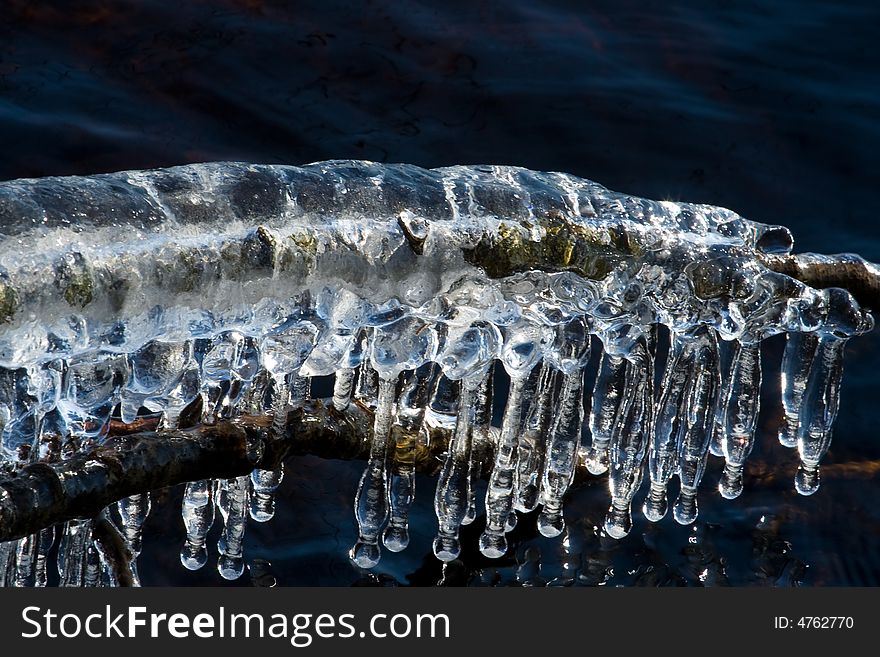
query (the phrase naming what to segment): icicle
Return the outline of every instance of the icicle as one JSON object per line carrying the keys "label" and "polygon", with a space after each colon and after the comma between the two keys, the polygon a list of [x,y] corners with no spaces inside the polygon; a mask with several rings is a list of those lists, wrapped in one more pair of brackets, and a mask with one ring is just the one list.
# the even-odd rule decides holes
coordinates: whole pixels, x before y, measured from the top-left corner
{"label": "icicle", "polygon": [[134,558],[141,553],[142,543],[143,526],[151,510],[151,493],[142,493],[120,500],[117,505],[121,521],[122,530]]}
{"label": "icicle", "polygon": [[562,498],[573,478],[577,461],[584,416],[583,395],[584,369],[589,361],[591,353],[590,326],[584,318],[577,318],[557,327],[553,347],[547,351],[547,360],[564,375],[546,447],[545,464],[540,478],[542,509],[537,522],[539,531],[545,536],[554,537],[561,533],[564,527],[562,507]]}
{"label": "icicle", "polygon": [[13,583],[15,571],[15,554],[17,545],[17,541],[0,542],[0,587],[8,587]]}
{"label": "icicle", "polygon": [[39,534],[33,534],[18,540],[16,551],[16,569],[15,573],[14,586],[19,587],[29,587],[34,585],[37,550],[39,538]]}
{"label": "icicle", "polygon": [[275,392],[273,396],[273,419],[272,430],[281,436],[285,432],[288,412],[302,408],[303,404],[309,399],[311,382],[310,377],[301,376],[294,372],[286,376],[277,375],[273,377],[273,388]]}
{"label": "icicle", "polygon": [[797,447],[800,415],[811,366],[814,361],[819,339],[815,332],[789,332],[786,337],[786,343],[781,368],[781,394],[784,417],[779,432],[779,442],[784,446],[792,448]]}
{"label": "icicle", "polygon": [[698,516],[697,491],[705,470],[712,433],[720,379],[719,360],[717,338],[714,332],[702,326],[695,334],[692,360],[688,366],[688,388],[684,416],[684,428],[679,447],[677,462],[681,486],[678,498],[673,508],[674,519],[680,524],[686,525],[694,522]]}
{"label": "icicle", "polygon": [[163,411],[163,397],[173,388],[192,357],[192,341],[169,342],[156,339],[147,343],[135,352],[128,355],[127,362],[128,377],[127,382],[121,392],[122,410],[122,421],[129,422],[134,420],[140,407],[144,406],[153,411]]}
{"label": "icicle", "polygon": [[690,392],[689,387],[693,385],[692,372],[693,366],[693,336],[689,334],[675,333],[671,336],[670,350],[661,385],[654,430],[649,453],[650,489],[643,506],[643,513],[650,522],[657,522],[667,514],[667,485],[672,476],[676,473],[678,465],[677,449],[686,423],[686,408],[688,396]]}
{"label": "icicle", "polygon": [[622,538],[628,534],[632,526],[631,511],[631,501],[641,483],[652,429],[653,403],[653,361],[644,341],[635,344],[626,359],[624,392],[612,431],[609,449],[609,487],[611,494],[611,503],[604,525],[605,533],[614,538]]}
{"label": "icicle", "polygon": [[352,368],[343,368],[336,371],[332,398],[332,402],[335,409],[340,412],[347,409],[351,400],[353,384],[355,376],[355,370]]}
{"label": "icicle", "polygon": [[448,448],[447,456],[437,483],[434,506],[439,526],[438,534],[433,543],[434,554],[442,561],[446,562],[457,558],[460,553],[459,529],[466,517],[469,506],[470,466],[476,397],[481,384],[481,376],[462,380],[458,415],[454,433]]}
{"label": "icicle", "polygon": [[412,371],[404,373],[404,379],[398,403],[396,422],[407,432],[418,433],[422,427],[427,408],[441,372],[440,367],[435,363],[429,362]]}
{"label": "icicle", "polygon": [[593,391],[589,424],[591,436],[591,445],[587,453],[586,462],[587,470],[594,475],[600,475],[608,470],[608,449],[615,418],[621,403],[625,379],[625,361],[623,357],[610,354],[606,351],[602,356]]}
{"label": "icicle", "polygon": [[458,413],[460,394],[460,382],[452,380],[441,373],[437,378],[425,414],[425,423],[431,427],[447,430],[454,429]]}
{"label": "icicle", "polygon": [[244,572],[243,544],[247,515],[247,501],[249,477],[247,475],[228,480],[226,485],[224,525],[218,544],[219,557],[217,567],[219,573],[225,580],[234,580],[239,578]]}
{"label": "icicle", "polygon": [[[215,337],[210,348],[202,359],[202,367],[203,423],[212,424],[218,419],[230,416],[230,395],[234,393],[232,389],[235,382],[233,371],[241,349],[244,337],[239,331],[226,331]],[[284,349],[274,337],[265,338],[266,359],[270,364],[273,358]]]}
{"label": "icicle", "polygon": [[311,377],[298,375],[293,375],[291,384],[290,407],[293,410],[301,409],[306,402],[310,399],[311,392]]}
{"label": "icicle", "polygon": [[516,523],[513,507],[513,500],[518,451],[518,439],[528,398],[525,392],[530,376],[543,355],[543,350],[547,337],[539,328],[524,322],[505,327],[504,343],[501,352],[501,360],[510,377],[510,386],[500,433],[495,452],[495,460],[489,479],[485,503],[487,520],[485,529],[478,540],[481,554],[490,558],[499,558],[508,550],[505,533],[512,530]]}
{"label": "icicle", "polygon": [[[101,586],[101,578],[104,573],[100,556],[93,541],[89,540],[86,550],[85,564],[86,564],[83,582],[83,586],[92,588]],[[111,586],[119,584],[111,582]]]}
{"label": "icicle", "polygon": [[403,430],[393,430],[394,442],[393,465],[389,487],[389,498],[390,507],[388,524],[383,535],[383,545],[392,552],[399,552],[405,549],[409,543],[408,520],[410,508],[414,499],[415,491],[415,458],[418,439],[416,434]]}
{"label": "icicle", "polygon": [[370,568],[376,565],[380,558],[378,539],[388,520],[389,514],[388,486],[389,482],[388,463],[388,452],[396,391],[397,375],[392,378],[380,378],[372,441],[368,463],[360,481],[355,500],[355,513],[359,530],[358,540],[350,551],[349,556],[359,567]]}
{"label": "icicle", "polygon": [[238,405],[239,414],[256,416],[263,415],[268,411],[272,415],[274,420],[274,414],[272,410],[272,399],[267,405],[267,395],[270,391],[270,383],[271,379],[265,370],[260,370],[254,377],[250,383],[246,392],[242,395]]}
{"label": "icicle", "polygon": [[207,535],[213,523],[214,515],[214,505],[212,499],[212,483],[206,479],[186,484],[181,512],[186,532],[185,544],[181,550],[180,559],[183,566],[189,570],[198,570],[204,566],[208,557],[206,545]]}
{"label": "icicle", "polygon": [[354,396],[363,404],[372,409],[376,409],[378,402],[378,385],[379,378],[377,373],[368,359],[364,359],[363,363],[359,366]]}
{"label": "icicle", "polygon": [[511,530],[509,518],[512,514],[512,499],[516,462],[518,433],[521,427],[522,407],[525,402],[523,393],[531,370],[511,376],[510,387],[499,439],[496,448],[495,462],[490,476],[485,504],[487,517],[486,527],[480,538],[480,550],[486,557],[495,558],[503,556],[507,549],[507,542],[504,533]]}
{"label": "icicle", "polygon": [[286,429],[287,415],[290,405],[291,388],[289,384],[289,380],[296,375],[292,374],[279,373],[271,374],[271,412],[273,417],[272,430],[276,435],[283,435]]}
{"label": "icicle", "polygon": [[517,465],[515,473],[513,508],[521,512],[532,512],[539,503],[542,476],[546,454],[546,441],[549,430],[554,404],[554,393],[558,378],[558,371],[545,364],[541,370],[534,397],[525,424],[518,441]]}
{"label": "icicle", "polygon": [[584,374],[583,369],[564,375],[558,407],[548,441],[545,467],[542,478],[542,495],[543,507],[537,522],[540,533],[547,537],[554,537],[562,533],[564,526],[562,499],[574,476],[584,415],[583,400],[583,386]]}
{"label": "icicle", "polygon": [[283,464],[274,470],[268,470],[256,469],[250,474],[252,493],[249,498],[250,502],[249,511],[251,518],[258,522],[267,522],[275,515],[275,494],[283,479],[284,471]]}
{"label": "icicle", "polygon": [[83,585],[86,566],[86,552],[91,536],[91,520],[69,520],[65,525],[58,553],[59,587],[78,587]]}
{"label": "icicle", "polygon": [[55,539],[55,525],[42,530],[39,534],[39,539],[35,567],[35,580],[34,585],[38,587],[45,587],[47,583],[47,567],[49,554],[53,546]]}
{"label": "icicle", "polygon": [[844,351],[847,340],[830,334],[822,334],[819,339],[803,398],[797,437],[797,447],[801,461],[795,479],[795,488],[800,495],[812,495],[819,489],[819,464],[830,446],[833,424],[839,408]]}
{"label": "icicle", "polygon": [[760,407],[761,364],[760,357],[760,342],[748,343],[736,342],[733,353],[727,391],[723,400],[723,449],[726,462],[719,486],[720,494],[727,499],[734,499],[741,494],[743,486],[743,466],[753,448],[757,419]]}
{"label": "icicle", "polygon": [[394,440],[393,464],[390,483],[390,504],[389,521],[383,536],[383,543],[391,552],[399,552],[406,548],[409,542],[408,523],[409,511],[415,495],[415,455],[422,433],[422,425],[428,400],[435,380],[439,373],[439,367],[433,363],[427,363],[414,370],[406,373],[398,405],[396,420],[398,427],[393,430]]}
{"label": "icicle", "polygon": [[311,352],[318,333],[317,328],[311,322],[290,320],[276,329],[262,340],[259,351],[261,364],[267,371],[272,379],[273,395],[272,401],[273,431],[279,434],[285,432],[288,408],[297,408],[306,400],[308,392],[308,378],[299,376],[299,371]]}
{"label": "icicle", "polygon": [[492,407],[494,368],[490,366],[486,375],[482,380],[475,396],[474,409],[474,421],[472,429],[471,456],[469,466],[468,509],[462,522],[463,526],[471,523],[477,518],[477,508],[476,489],[490,445],[489,433],[492,417]]}
{"label": "icicle", "polygon": [[68,419],[71,434],[87,441],[94,440],[100,442],[105,438],[109,425],[111,412],[118,400],[121,389],[128,375],[125,357],[121,355],[100,352],[82,356],[70,362],[65,380],[66,388],[60,404]]}
{"label": "icicle", "polygon": [[173,386],[162,399],[163,412],[160,429],[170,431],[177,430],[181,412],[198,396],[201,384],[199,368],[198,364],[192,357],[192,341],[188,341],[186,350],[188,355],[187,361],[181,373]]}

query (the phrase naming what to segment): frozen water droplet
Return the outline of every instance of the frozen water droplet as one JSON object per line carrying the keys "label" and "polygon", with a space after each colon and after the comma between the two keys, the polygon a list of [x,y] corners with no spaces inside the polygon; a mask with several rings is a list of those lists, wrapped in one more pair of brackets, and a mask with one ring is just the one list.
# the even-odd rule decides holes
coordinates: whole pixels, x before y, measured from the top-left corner
{"label": "frozen water droplet", "polygon": [[252,491],[249,497],[250,506],[249,511],[250,517],[257,522],[266,522],[273,518],[275,513],[275,494],[284,477],[283,465],[274,470],[255,469],[250,475]]}

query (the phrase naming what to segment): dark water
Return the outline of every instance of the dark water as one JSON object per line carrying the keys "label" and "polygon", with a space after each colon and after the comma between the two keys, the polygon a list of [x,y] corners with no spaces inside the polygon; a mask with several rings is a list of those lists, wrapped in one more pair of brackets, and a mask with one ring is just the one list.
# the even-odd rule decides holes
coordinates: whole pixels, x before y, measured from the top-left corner
{"label": "dark water", "polygon": [[[457,163],[501,163],[576,173],[627,193],[724,205],[752,219],[790,226],[798,250],[853,251],[880,261],[876,192],[880,178],[880,5],[874,2],[633,2],[327,2],[280,3],[245,0],[47,3],[6,0],[0,4],[0,179],[150,167],[211,160],[300,163],[330,158],[361,158],[436,166]],[[685,584],[880,585],[880,442],[875,438],[880,338],[875,334],[850,343],[840,416],[821,491],[809,499],[792,492],[793,456],[773,443],[780,412],[774,389],[766,384],[761,437],[742,499],[730,503],[705,493],[697,529],[638,521],[631,537],[618,543],[596,537],[606,502],[603,481],[577,491],[569,504],[568,555],[559,542],[536,537],[528,517],[519,524],[516,548],[500,563],[481,559],[475,549],[479,526],[464,532],[464,558],[443,570],[430,554],[433,482],[420,481],[411,548],[398,555],[386,555],[373,577],[350,566],[345,554],[355,536],[351,502],[362,465],[303,459],[291,461],[274,521],[248,527],[246,554],[252,568],[238,584],[450,583],[532,583]],[[191,574],[176,561],[183,530],[178,517],[179,489],[157,494],[139,570],[146,584],[222,583],[212,566]],[[767,379],[778,362],[778,343],[765,350]],[[717,462],[707,477],[711,486],[718,475]]]}

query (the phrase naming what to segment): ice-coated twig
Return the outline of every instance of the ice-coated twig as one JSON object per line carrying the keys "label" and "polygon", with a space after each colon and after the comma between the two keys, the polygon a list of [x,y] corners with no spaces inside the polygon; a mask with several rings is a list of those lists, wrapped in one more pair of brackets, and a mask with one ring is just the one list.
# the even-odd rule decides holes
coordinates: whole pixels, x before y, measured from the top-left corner
{"label": "ice-coated twig", "polygon": [[[655,520],[665,513],[665,485],[676,472],[682,484],[674,515],[679,522],[692,522],[707,448],[727,458],[720,491],[730,498],[741,490],[743,465],[753,445],[760,392],[760,343],[769,336],[788,332],[782,389],[786,444],[796,436],[802,463],[796,486],[802,493],[816,490],[818,462],[827,450],[838,399],[844,341],[871,329],[874,321],[857,302],[880,308],[880,269],[856,256],[794,255],[788,229],[751,222],[724,208],[633,198],[566,174],[480,166],[427,170],[412,166],[340,161],[293,167],[222,163],[88,177],[0,182],[0,466],[11,476],[0,481],[0,536],[24,540],[2,558],[19,563],[22,581],[35,580],[40,540],[27,538],[51,519],[66,520],[67,581],[97,584],[113,578],[100,570],[100,550],[79,535],[76,516],[94,517],[96,504],[144,494],[149,483],[249,476],[257,518],[268,518],[280,460],[290,449],[290,428],[331,438],[324,444],[306,438],[309,451],[355,455],[369,447],[368,466],[355,500],[361,540],[351,554],[359,565],[375,565],[383,529],[389,547],[404,547],[414,472],[450,443],[437,495],[442,555],[452,556],[457,528],[475,518],[474,482],[489,469],[483,554],[501,556],[517,515],[543,502],[541,530],[550,534],[562,529],[561,499],[577,464],[581,391],[591,384],[590,443],[584,461],[594,475],[608,471],[612,505],[605,527],[609,536],[624,536],[648,450],[652,485],[645,512]],[[160,418],[156,445],[133,444],[135,455],[114,452],[121,423],[138,432],[147,411]],[[228,522],[243,502],[235,483],[221,487],[231,573],[238,569],[239,522]],[[500,432],[490,427],[493,387],[485,376],[500,360],[512,379]],[[656,415],[651,387],[660,324],[673,336]],[[200,534],[212,506],[191,504],[192,553],[186,560],[196,566],[203,558]],[[604,345],[595,384],[584,379],[588,361],[575,353],[594,334]],[[311,377],[335,376],[332,404],[310,402]],[[734,347],[719,390],[718,343]],[[123,529],[137,554],[136,520],[123,510]],[[183,416],[188,426],[201,413],[196,435],[178,431]],[[270,422],[242,425],[265,413]],[[64,463],[48,463],[60,449]]]}

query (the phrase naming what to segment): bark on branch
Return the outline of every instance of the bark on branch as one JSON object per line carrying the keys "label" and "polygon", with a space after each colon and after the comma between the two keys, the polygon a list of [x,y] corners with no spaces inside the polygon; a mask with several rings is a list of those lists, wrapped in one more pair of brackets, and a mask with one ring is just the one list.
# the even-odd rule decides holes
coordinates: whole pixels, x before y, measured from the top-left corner
{"label": "bark on branch", "polygon": [[812,287],[820,289],[835,287],[843,288],[849,291],[862,307],[867,309],[880,310],[880,266],[870,262],[858,255],[849,253],[832,255],[809,253],[784,255],[762,255],[761,259],[764,265],[772,270],[792,277]]}
{"label": "bark on branch", "polygon": [[[279,436],[271,430],[272,417],[246,417],[181,431],[160,434],[150,429],[128,434],[129,429],[120,423],[112,428],[113,437],[100,446],[55,463],[35,463],[0,479],[0,542],[27,536],[55,523],[77,518],[93,518],[107,506],[126,497],[186,482],[214,478],[232,478],[247,474],[256,468],[274,469],[286,458],[293,455],[309,454],[321,457],[347,460],[367,458],[373,423],[372,412],[354,403],[344,412],[335,411],[330,404],[314,399],[302,410],[289,414],[286,434]],[[434,474],[441,465],[439,458],[446,448],[448,437],[437,432],[429,446],[417,449],[415,463],[418,471]]]}

